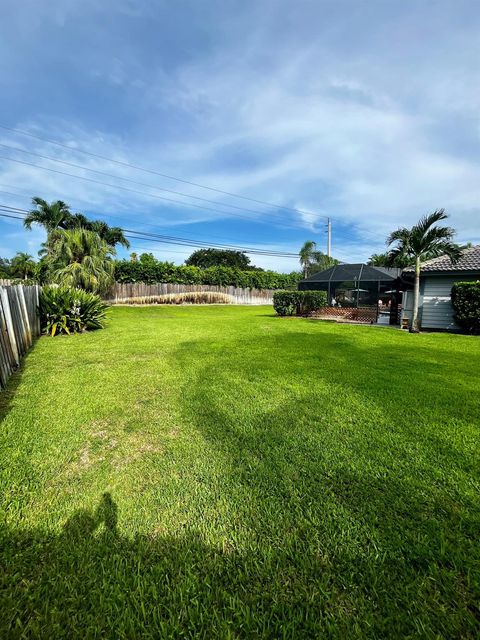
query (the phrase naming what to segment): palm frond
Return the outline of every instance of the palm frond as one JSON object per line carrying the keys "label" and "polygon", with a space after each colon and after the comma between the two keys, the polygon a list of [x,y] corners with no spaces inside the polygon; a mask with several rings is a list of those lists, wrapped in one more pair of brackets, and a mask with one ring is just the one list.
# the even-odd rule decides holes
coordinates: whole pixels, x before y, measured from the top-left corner
{"label": "palm frond", "polygon": [[410,231],[406,227],[402,228],[399,228],[391,233],[386,240],[386,245],[389,246],[396,242],[405,242],[409,237]]}

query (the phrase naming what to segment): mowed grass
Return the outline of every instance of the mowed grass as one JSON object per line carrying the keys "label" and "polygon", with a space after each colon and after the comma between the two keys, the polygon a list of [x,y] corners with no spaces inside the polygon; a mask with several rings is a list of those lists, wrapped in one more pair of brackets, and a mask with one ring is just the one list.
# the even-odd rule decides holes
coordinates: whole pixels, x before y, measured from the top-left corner
{"label": "mowed grass", "polygon": [[106,330],[77,336],[39,339],[7,393],[0,394],[0,465],[2,520],[0,543],[0,638],[478,638],[480,633],[479,595],[480,555],[479,444],[480,338],[435,334],[412,335],[395,330],[274,317],[270,307],[114,308]]}

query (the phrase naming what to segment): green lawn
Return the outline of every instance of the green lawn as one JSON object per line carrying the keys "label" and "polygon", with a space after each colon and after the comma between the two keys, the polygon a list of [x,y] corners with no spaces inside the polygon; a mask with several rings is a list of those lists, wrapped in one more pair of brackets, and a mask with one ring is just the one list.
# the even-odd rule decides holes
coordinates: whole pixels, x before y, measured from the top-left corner
{"label": "green lawn", "polygon": [[435,334],[414,335],[386,328],[352,326],[272,316],[271,307],[202,307],[113,308],[108,329],[80,336],[39,339],[7,393],[0,394],[0,469],[1,509],[0,564],[0,638],[345,638],[478,638],[480,633],[480,547],[479,444],[480,338]]}

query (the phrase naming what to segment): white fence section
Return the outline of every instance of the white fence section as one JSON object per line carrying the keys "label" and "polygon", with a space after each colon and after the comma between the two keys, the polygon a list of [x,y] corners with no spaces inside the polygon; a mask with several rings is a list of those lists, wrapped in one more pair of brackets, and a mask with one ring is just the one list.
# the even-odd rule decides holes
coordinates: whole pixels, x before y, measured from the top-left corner
{"label": "white fence section", "polygon": [[39,297],[40,289],[38,285],[28,286],[17,285],[13,286],[0,286],[0,388],[5,388],[8,378],[19,366],[22,358],[33,344],[34,338],[40,334]]}
{"label": "white fence section", "polygon": [[225,287],[209,285],[190,285],[167,283],[150,284],[138,283],[115,283],[106,296],[106,300],[111,303],[116,304],[128,303],[137,300],[140,304],[143,299],[161,295],[169,294],[195,292],[214,292],[223,294],[229,296],[234,304],[255,305],[264,305],[273,303],[273,290],[265,290],[241,288],[230,286]]}

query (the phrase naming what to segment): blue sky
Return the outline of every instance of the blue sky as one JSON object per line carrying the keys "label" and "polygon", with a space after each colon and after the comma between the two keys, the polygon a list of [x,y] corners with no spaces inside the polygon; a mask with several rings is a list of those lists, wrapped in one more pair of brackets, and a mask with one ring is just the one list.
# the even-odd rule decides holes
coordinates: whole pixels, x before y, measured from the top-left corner
{"label": "blue sky", "polygon": [[[445,206],[461,241],[480,242],[480,4],[476,1],[282,1],[147,1],[142,0],[3,1],[0,28],[0,124],[66,143],[70,150],[0,129],[0,144],[23,150],[0,147],[0,156],[115,185],[107,186],[0,158],[0,203],[27,209],[32,195],[68,201],[73,209],[125,227],[197,239],[295,252],[307,238],[316,240],[320,248],[326,248],[324,216],[332,217],[334,255],[346,261],[360,261],[384,249],[384,237],[395,227],[413,224],[422,214]],[[0,223],[0,256],[11,256],[18,250],[36,253],[43,238],[41,231],[25,232],[17,221],[3,218]],[[78,153],[76,148],[212,187],[312,213],[306,214],[255,204]],[[153,252],[159,257],[181,263],[192,249],[137,240],[131,250]],[[255,256],[257,265],[287,271],[298,268],[295,259]],[[204,210],[188,205],[201,202],[160,191],[165,188],[215,201]],[[86,167],[73,168],[23,152],[31,152]],[[118,175],[110,180],[86,169]],[[161,196],[183,201],[181,206],[161,200]],[[251,211],[228,208],[228,203]],[[121,178],[152,186],[138,186]]]}

